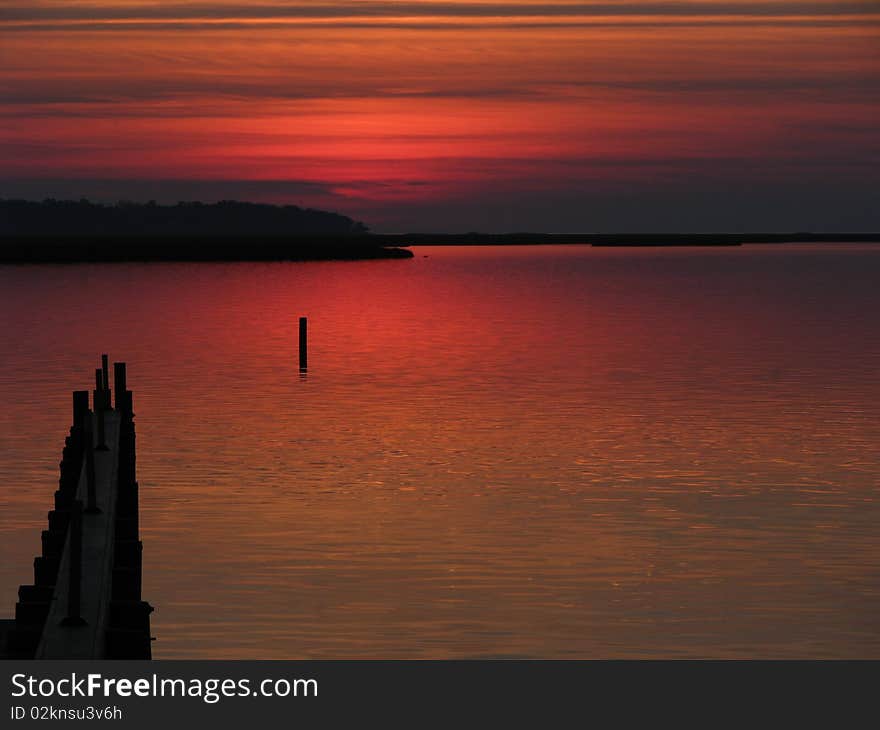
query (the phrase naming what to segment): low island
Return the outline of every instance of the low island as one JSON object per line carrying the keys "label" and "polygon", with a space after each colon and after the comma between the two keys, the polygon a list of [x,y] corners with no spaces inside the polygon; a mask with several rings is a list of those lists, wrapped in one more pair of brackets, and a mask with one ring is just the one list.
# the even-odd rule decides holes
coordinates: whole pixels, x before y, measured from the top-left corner
{"label": "low island", "polygon": [[288,205],[283,206],[229,201],[215,203],[183,202],[174,205],[144,204],[125,202],[107,206],[85,200],[73,201],[44,200],[40,202],[0,199],[0,263],[24,263],[114,261],[277,261],[387,259],[411,258],[413,254],[407,249],[387,244],[371,235],[364,224],[340,214]]}

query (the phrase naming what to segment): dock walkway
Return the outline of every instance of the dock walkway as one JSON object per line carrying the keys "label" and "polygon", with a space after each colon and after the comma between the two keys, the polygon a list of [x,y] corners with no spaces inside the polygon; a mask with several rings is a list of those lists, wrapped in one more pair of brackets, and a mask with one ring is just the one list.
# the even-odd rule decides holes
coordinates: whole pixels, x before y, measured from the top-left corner
{"label": "dock walkway", "polygon": [[74,420],[64,447],[59,488],[55,495],[55,509],[48,513],[49,529],[42,533],[43,553],[34,560],[34,584],[20,586],[14,621],[0,621],[0,656],[11,658],[59,659],[151,658],[150,615],[153,607],[141,600],[142,544],[139,539],[138,486],[135,476],[135,439],[131,391],[126,389],[126,363],[114,363],[114,395],[115,407],[111,407],[107,359],[104,355],[102,368],[95,371],[96,386],[90,411],[88,390],[73,393]]}

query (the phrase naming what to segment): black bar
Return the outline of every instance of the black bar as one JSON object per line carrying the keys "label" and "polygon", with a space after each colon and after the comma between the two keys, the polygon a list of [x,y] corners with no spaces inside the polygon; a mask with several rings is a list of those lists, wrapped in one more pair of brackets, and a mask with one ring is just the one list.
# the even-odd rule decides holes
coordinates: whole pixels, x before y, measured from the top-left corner
{"label": "black bar", "polygon": [[[879,662],[768,662],[644,661],[640,662],[528,661],[175,661],[162,660],[150,662],[45,661],[29,665],[0,661],[0,682],[12,689],[14,673],[65,681],[60,687],[68,689],[73,675],[87,682],[89,673],[97,673],[104,679],[126,679],[130,689],[121,694],[118,683],[98,682],[96,695],[55,699],[61,707],[108,706],[119,715],[113,728],[212,727],[348,727],[377,725],[388,729],[428,726],[473,728],[564,728],[584,726],[602,728],[705,727],[862,727],[876,714],[876,681]],[[31,707],[52,702],[37,695],[11,699],[8,704],[25,708],[18,717],[24,720]],[[147,696],[135,696],[129,685],[141,679]],[[119,637],[125,645],[143,638],[143,630],[138,637]]]}

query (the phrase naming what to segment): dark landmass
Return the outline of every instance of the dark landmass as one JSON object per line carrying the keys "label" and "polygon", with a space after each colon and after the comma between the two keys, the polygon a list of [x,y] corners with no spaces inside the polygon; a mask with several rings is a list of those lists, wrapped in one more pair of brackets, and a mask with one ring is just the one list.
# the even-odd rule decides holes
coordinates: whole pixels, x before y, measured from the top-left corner
{"label": "dark landmass", "polygon": [[182,203],[172,206],[126,203],[108,206],[83,201],[42,201],[0,200],[0,263],[94,262],[103,261],[267,261],[346,260],[413,257],[405,247],[423,245],[531,245],[576,244],[613,247],[660,246],[737,246],[745,244],[778,244],[798,242],[880,242],[880,233],[823,233],[615,234],[477,233],[455,234],[371,234],[365,225],[343,215],[293,206],[279,206],[226,201],[214,204]]}
{"label": "dark landmass", "polygon": [[225,201],[213,204],[185,203],[169,206],[123,202],[110,206],[81,201],[48,200],[40,202],[0,199],[0,262],[17,263],[124,261],[213,261],[344,260],[412,257],[411,251],[391,247],[368,235],[366,226],[346,216],[312,209]]}
{"label": "dark landmass", "polygon": [[364,224],[339,214],[289,205],[281,206],[230,201],[207,204],[196,202],[182,202],[175,205],[159,205],[154,202],[143,204],[122,201],[114,205],[104,205],[87,201],[63,201],[48,199],[41,202],[0,199],[0,236],[106,236],[113,237],[142,236],[258,236],[331,235],[336,236],[361,235],[369,231]]}

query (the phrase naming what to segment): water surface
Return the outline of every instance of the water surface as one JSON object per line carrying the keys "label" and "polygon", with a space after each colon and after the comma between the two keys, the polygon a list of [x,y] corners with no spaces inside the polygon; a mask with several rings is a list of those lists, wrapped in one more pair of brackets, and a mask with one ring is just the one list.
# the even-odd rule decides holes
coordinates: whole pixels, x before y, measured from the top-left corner
{"label": "water surface", "polygon": [[[28,582],[54,489],[72,390],[89,386],[101,351],[127,361],[135,400],[144,548],[144,597],[153,604],[154,654],[158,658],[533,657],[880,657],[880,246],[788,245],[714,249],[591,249],[587,247],[417,248],[415,260],[273,264],[156,264],[0,267],[0,611],[12,615],[17,584]],[[297,318],[310,321],[310,369],[303,377],[296,366]]]}

